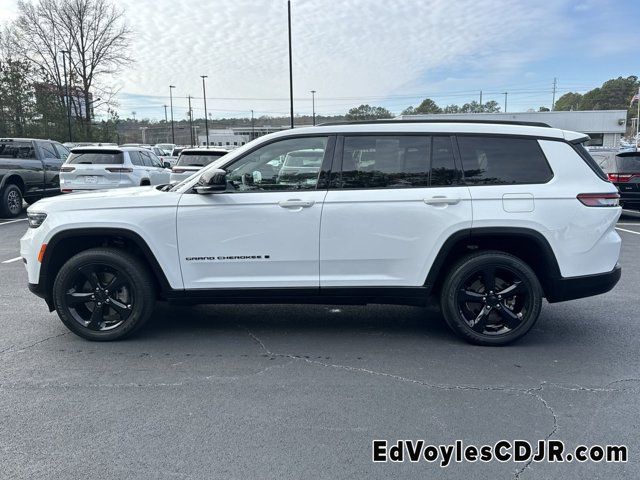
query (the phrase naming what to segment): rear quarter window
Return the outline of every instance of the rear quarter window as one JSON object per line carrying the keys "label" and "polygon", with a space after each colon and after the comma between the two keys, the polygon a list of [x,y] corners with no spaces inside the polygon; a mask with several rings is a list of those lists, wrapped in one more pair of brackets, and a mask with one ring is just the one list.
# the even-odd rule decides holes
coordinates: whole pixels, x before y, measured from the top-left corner
{"label": "rear quarter window", "polygon": [[553,177],[553,173],[536,139],[482,136],[457,136],[458,144],[466,183],[470,185],[496,185],[545,183]]}
{"label": "rear quarter window", "polygon": [[4,143],[0,143],[0,159],[36,159],[35,151],[31,142],[27,141],[23,142],[19,141],[16,142],[11,141]]}
{"label": "rear quarter window", "polygon": [[123,156],[122,152],[112,151],[114,152],[102,151],[98,152],[94,151],[90,151],[74,152],[72,151],[66,163],[69,164],[94,164],[98,165],[117,164],[123,164]]}

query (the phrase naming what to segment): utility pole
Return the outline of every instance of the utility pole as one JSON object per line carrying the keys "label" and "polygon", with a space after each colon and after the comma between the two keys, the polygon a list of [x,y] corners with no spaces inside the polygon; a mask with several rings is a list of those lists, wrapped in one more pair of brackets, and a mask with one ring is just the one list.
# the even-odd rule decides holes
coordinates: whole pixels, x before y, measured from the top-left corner
{"label": "utility pole", "polygon": [[638,93],[638,101],[637,99],[638,107],[638,117],[636,120],[636,132],[635,143],[636,151],[640,151],[640,144],[639,146],[640,138],[640,88],[639,86]]}
{"label": "utility pole", "polygon": [[315,114],[315,95],[316,91],[315,90],[311,90],[312,98],[312,113],[313,123],[314,127],[316,125]]}
{"label": "utility pole", "polygon": [[253,140],[255,139],[255,135],[254,116],[254,110],[251,110],[251,127],[252,131],[251,136],[251,140]]}
{"label": "utility pole", "polygon": [[173,110],[172,97],[172,90],[176,87],[172,85],[169,86],[170,90],[170,103],[171,123],[171,128],[172,142],[175,146],[175,141],[174,122]]}
{"label": "utility pole", "polygon": [[503,92],[504,96],[504,111],[506,114],[507,110],[507,98],[508,92]]}
{"label": "utility pole", "polygon": [[164,109],[165,123],[168,123],[167,114],[167,105],[163,105]]}
{"label": "utility pole", "polygon": [[[66,67],[66,54],[71,52],[65,50],[60,51],[63,55],[63,72],[65,79],[66,102],[67,110],[67,114],[68,132],[69,142],[72,142],[71,116],[71,106],[69,88]],[[71,70],[71,63],[69,66]]]}
{"label": "utility pole", "polygon": [[290,125],[293,130],[294,127],[294,118],[293,95],[293,85],[292,62],[292,53],[291,30],[291,4],[290,0],[288,0],[287,4],[288,12],[288,35],[289,57],[289,69],[290,91],[290,113],[291,123]]}
{"label": "utility pole", "polygon": [[483,94],[482,90],[480,90],[479,102],[480,106],[480,112],[484,111],[483,110],[482,106]]}
{"label": "utility pole", "polygon": [[193,147],[194,140],[193,137],[193,118],[191,104],[191,95],[188,95],[188,103],[189,111],[188,111],[190,131],[190,137],[191,147]]}
{"label": "utility pole", "polygon": [[557,79],[558,78],[554,77],[553,84],[553,93],[552,100],[551,111],[554,111],[555,109],[555,100],[557,85]]}
{"label": "utility pole", "polygon": [[205,117],[205,125],[206,143],[207,148],[209,145],[209,131],[208,127],[207,108],[206,94],[205,83],[205,78],[209,78],[205,75],[202,75],[201,78],[202,78],[203,90],[204,105]]}

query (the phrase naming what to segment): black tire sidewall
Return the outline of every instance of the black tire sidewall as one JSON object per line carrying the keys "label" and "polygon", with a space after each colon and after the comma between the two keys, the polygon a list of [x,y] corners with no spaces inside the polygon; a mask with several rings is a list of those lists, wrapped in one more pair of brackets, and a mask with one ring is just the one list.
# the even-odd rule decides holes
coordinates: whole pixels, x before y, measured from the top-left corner
{"label": "black tire sidewall", "polygon": [[[541,311],[543,292],[539,282],[533,270],[524,262],[515,256],[501,252],[493,251],[468,256],[462,259],[452,268],[443,285],[441,296],[441,307],[446,322],[453,331],[467,341],[478,345],[495,346],[506,345],[524,336],[535,324]],[[512,331],[502,335],[496,336],[485,335],[472,330],[460,316],[456,299],[456,293],[465,279],[476,270],[488,265],[501,266],[516,271],[523,281],[526,281],[531,292],[531,307],[521,325]]]}
{"label": "black tire sidewall", "polygon": [[[121,339],[132,334],[144,324],[152,314],[155,303],[155,293],[153,287],[153,282],[146,268],[137,258],[120,250],[104,248],[96,248],[79,253],[67,261],[58,272],[55,279],[53,289],[53,299],[56,311],[61,320],[71,331],[85,339],[96,341],[107,341]],[[67,288],[67,283],[76,273],[79,268],[85,265],[95,263],[109,265],[123,272],[132,279],[134,302],[133,308],[130,316],[123,324],[112,330],[102,332],[91,330],[79,324],[66,309],[64,298]]]}
{"label": "black tire sidewall", "polygon": [[[0,193],[0,212],[3,217],[10,218],[15,218],[23,211],[22,204],[23,197],[22,192],[18,186],[14,184],[5,185]],[[11,212],[9,208],[8,202],[9,192],[15,191],[19,195],[20,201],[20,207],[17,213]]]}

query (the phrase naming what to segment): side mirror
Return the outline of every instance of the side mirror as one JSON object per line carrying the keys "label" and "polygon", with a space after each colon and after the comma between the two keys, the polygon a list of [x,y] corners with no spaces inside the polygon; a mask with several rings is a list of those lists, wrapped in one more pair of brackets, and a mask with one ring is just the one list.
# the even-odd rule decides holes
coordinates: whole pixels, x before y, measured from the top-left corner
{"label": "side mirror", "polygon": [[226,191],[227,186],[226,171],[219,169],[211,169],[202,174],[198,182],[195,186],[195,191],[199,194],[209,194]]}
{"label": "side mirror", "polygon": [[170,162],[164,161],[163,164],[164,168],[167,169],[171,169],[171,166]]}

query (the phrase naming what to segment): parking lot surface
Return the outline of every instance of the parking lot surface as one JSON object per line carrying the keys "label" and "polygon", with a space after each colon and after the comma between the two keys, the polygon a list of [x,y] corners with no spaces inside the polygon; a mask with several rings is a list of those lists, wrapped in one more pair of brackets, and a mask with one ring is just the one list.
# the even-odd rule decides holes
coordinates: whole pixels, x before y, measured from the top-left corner
{"label": "parking lot surface", "polygon": [[[639,400],[640,380],[638,289],[640,282],[640,215],[626,211],[618,225],[622,240],[622,279],[614,290],[602,296],[545,306],[538,324],[520,342],[504,348],[468,346],[448,331],[437,309],[388,306],[205,306],[182,308],[159,305],[154,319],[132,339],[113,343],[90,343],[70,334],[43,302],[28,292],[18,242],[28,224],[0,219],[0,319],[4,331],[0,337],[0,461],[2,478],[330,478],[512,478],[533,479],[640,478]],[[371,440],[423,439],[432,444],[449,444],[460,438],[466,444],[492,444],[501,439],[546,439],[560,439],[571,449],[580,444],[623,444],[629,447],[628,463],[455,463],[445,469],[424,462],[373,464]]]}

